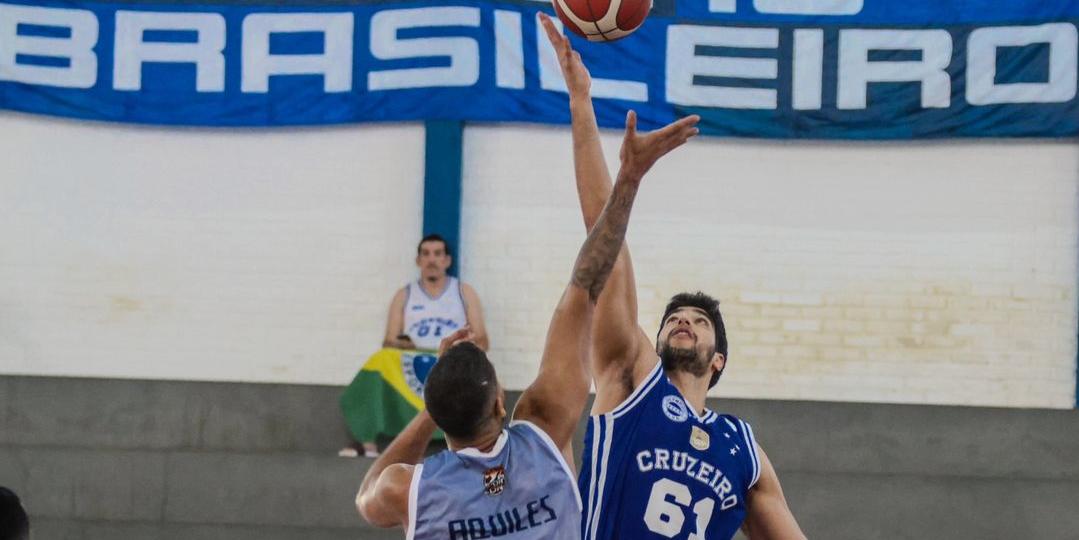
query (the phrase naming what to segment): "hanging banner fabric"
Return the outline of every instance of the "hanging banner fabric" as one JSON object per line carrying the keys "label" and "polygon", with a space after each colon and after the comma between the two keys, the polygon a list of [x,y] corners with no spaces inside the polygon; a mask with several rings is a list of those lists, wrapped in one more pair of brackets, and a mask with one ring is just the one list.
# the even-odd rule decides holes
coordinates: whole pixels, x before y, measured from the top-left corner
{"label": "hanging banner fabric", "polygon": [[[104,121],[192,126],[275,126],[431,120],[568,124],[567,98],[554,55],[535,19],[538,11],[552,12],[549,3],[523,0],[306,1],[285,7],[250,3],[206,4],[186,0],[121,3],[0,0],[0,109]],[[702,133],[721,136],[836,139],[898,139],[960,137],[1070,137],[1079,134],[1079,0],[658,0],[642,29],[615,43],[574,42],[592,73],[598,120],[603,127],[621,128],[627,109],[635,109],[645,130],[691,113],[702,115]]]}

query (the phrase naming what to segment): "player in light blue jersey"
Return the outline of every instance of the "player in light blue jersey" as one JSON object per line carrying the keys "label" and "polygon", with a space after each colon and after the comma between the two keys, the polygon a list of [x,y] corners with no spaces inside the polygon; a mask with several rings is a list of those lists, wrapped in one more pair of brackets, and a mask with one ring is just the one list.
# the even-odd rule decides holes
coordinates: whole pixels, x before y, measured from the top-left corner
{"label": "player in light blue jersey", "polygon": [[[730,539],[740,528],[752,539],[805,539],[784,498],[777,475],[746,422],[732,416],[718,414],[705,408],[706,393],[718,380],[726,364],[727,342],[717,301],[701,293],[676,295],[666,308],[655,346],[639,326],[635,285],[628,250],[623,246],[609,283],[596,306],[591,367],[597,392],[587,430],[579,485],[585,504],[581,533],[585,540],[642,540],[657,539],[702,540]],[[540,17],[557,56],[570,94],[577,190],[587,230],[592,229],[612,188],[602,151],[590,94],[591,76],[568,41],[544,15]],[[632,111],[628,118],[618,178],[638,176],[652,164],[637,158],[663,131],[639,136]],[[681,121],[695,123],[695,116]]]}
{"label": "player in light blue jersey", "polygon": [[[508,427],[504,427],[504,397],[493,367],[482,350],[467,341],[463,330],[444,340],[439,362],[429,372],[424,391],[426,407],[368,470],[356,499],[358,511],[369,522],[379,527],[403,527],[409,540],[471,540],[506,537],[515,540],[575,540],[579,538],[582,503],[572,469],[571,438],[586,405],[591,380],[587,362],[594,306],[617,258],[640,181],[651,164],[698,132],[692,123],[683,122],[670,126],[665,136],[637,154],[640,174],[620,177],[579,253],[571,277],[550,324],[538,376],[520,398]],[[420,462],[425,447],[436,426],[445,432],[449,449]]]}

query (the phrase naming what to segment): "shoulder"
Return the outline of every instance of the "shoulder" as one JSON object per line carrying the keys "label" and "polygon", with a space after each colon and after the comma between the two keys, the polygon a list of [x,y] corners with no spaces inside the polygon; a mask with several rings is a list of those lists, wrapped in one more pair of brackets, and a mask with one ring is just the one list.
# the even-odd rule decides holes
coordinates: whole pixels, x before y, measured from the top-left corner
{"label": "shoulder", "polygon": [[469,284],[462,281],[458,280],[458,285],[462,293],[467,296],[474,297],[478,296],[475,289]]}
{"label": "shoulder", "polygon": [[514,419],[509,424],[507,430],[511,435],[529,439],[536,439],[545,442],[550,442],[551,446],[554,446],[553,441],[548,433],[542,428],[530,420],[526,419]]}
{"label": "shoulder", "polygon": [[748,452],[744,453],[744,458],[748,474],[748,486],[753,487],[759,479],[762,471],[761,451],[753,432],[751,425],[746,421],[736,416],[729,414],[720,414],[716,423],[721,430],[726,429],[732,432],[738,437],[739,441],[744,443]]}
{"label": "shoulder", "polygon": [[560,461],[564,461],[561,450],[547,431],[539,425],[527,419],[513,419],[506,430],[509,434],[510,441],[518,441],[514,443],[528,449],[529,453],[536,457],[536,453],[542,454]]}
{"label": "shoulder", "polygon": [[403,464],[395,464],[389,466],[381,472],[370,489],[363,489],[357,494],[356,505],[361,516],[370,523],[378,527],[407,526],[410,514],[410,500],[416,466]]}
{"label": "shoulder", "polygon": [[407,507],[409,493],[414,476],[418,472],[416,466],[406,464],[398,463],[389,466],[381,474],[378,481],[378,489],[380,494],[395,505],[403,508]]}
{"label": "shoulder", "polygon": [[709,415],[715,419],[714,422],[716,429],[728,431],[738,435],[743,438],[749,443],[755,443],[755,439],[753,435],[753,430],[749,422],[734,415],[730,414],[710,412]]}

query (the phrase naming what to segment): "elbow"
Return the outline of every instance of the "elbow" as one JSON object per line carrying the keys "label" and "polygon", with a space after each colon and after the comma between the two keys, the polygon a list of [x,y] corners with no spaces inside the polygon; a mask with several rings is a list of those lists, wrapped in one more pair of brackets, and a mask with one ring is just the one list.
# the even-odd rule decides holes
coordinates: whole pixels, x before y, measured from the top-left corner
{"label": "elbow", "polygon": [[362,519],[369,523],[372,521],[370,514],[367,507],[368,506],[366,498],[362,489],[357,495],[355,499],[355,508]]}
{"label": "elbow", "polygon": [[394,527],[395,523],[386,521],[374,510],[371,498],[367,496],[361,491],[356,497],[355,504],[357,511],[361,518],[370,525],[381,528]]}

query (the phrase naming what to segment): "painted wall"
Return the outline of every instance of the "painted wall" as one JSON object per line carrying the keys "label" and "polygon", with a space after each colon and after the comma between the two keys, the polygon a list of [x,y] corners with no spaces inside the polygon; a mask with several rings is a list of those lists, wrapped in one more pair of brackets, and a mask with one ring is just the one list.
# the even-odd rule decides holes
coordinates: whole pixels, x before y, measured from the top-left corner
{"label": "painted wall", "polygon": [[[701,289],[721,298],[730,344],[729,366],[714,393],[725,396],[1072,408],[1075,397],[1076,339],[1077,180],[1079,150],[1073,142],[987,142],[903,144],[784,143],[699,139],[660,162],[644,183],[628,236],[636,267],[642,325],[654,333],[667,298],[677,291]],[[570,138],[565,130],[527,127],[473,127],[466,129],[463,227],[464,279],[474,282],[489,304],[495,357],[508,387],[521,387],[533,378],[545,327],[584,235],[573,185]],[[614,167],[621,133],[605,133],[605,150]]]}
{"label": "painted wall", "polygon": [[0,163],[0,373],[238,381],[269,381],[345,384],[382,338],[386,309],[394,290],[414,275],[414,246],[421,230],[423,130],[422,125],[375,125],[330,129],[259,132],[184,130],[79,123],[7,114],[0,115],[0,144],[6,156]]}
{"label": "painted wall", "polygon": [[[668,295],[699,287],[722,298],[731,342],[730,364],[717,396],[1071,407],[1075,397],[1078,151],[1073,142],[1000,142],[901,144],[781,143],[700,139],[661,162],[646,181],[630,231],[641,297],[641,320],[650,333]],[[423,186],[423,126],[381,125],[265,132],[180,130],[82,123],[0,114],[0,141],[11,158],[0,161],[0,373],[138,378],[344,384],[381,338],[386,307],[394,289],[415,274],[412,251],[421,229]],[[583,236],[573,185],[568,131],[560,128],[472,126],[465,131],[461,274],[478,289],[485,305],[495,361],[508,388],[523,389],[533,378],[547,323]],[[621,134],[604,134],[608,155],[614,160]]]}

